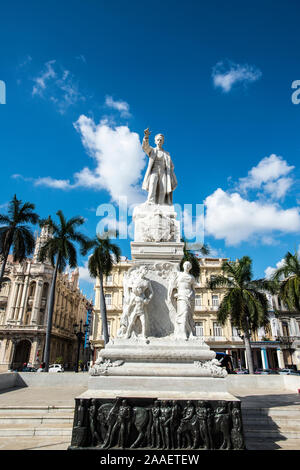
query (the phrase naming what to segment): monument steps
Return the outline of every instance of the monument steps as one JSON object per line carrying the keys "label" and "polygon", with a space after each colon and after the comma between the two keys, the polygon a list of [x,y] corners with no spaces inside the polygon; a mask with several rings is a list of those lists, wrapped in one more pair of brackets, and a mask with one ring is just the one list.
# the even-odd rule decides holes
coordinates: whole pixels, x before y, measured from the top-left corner
{"label": "monument steps", "polygon": [[[242,408],[244,434],[247,448],[252,449],[269,449],[271,445],[280,446],[279,448],[287,448],[287,446],[292,446],[292,441],[298,440],[296,448],[299,448],[300,444],[300,406],[281,406],[283,407],[257,408]],[[286,442],[286,444],[281,447],[281,442]]]}
{"label": "monument steps", "polygon": [[18,406],[0,406],[0,437],[19,436],[71,436],[72,430],[74,411],[74,407],[44,407],[40,406],[34,407],[26,406],[22,407]]}

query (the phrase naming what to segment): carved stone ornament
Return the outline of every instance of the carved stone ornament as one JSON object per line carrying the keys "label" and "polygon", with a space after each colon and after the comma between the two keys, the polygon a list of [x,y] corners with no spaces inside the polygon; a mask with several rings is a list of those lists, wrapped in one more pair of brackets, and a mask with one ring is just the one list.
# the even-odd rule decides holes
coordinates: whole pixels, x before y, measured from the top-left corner
{"label": "carved stone ornament", "polygon": [[216,359],[212,359],[211,361],[195,361],[194,364],[196,367],[204,370],[207,372],[209,372],[211,376],[216,377],[226,377],[227,373],[226,369],[220,366],[220,362]]}
{"label": "carved stone ornament", "polygon": [[124,360],[110,361],[109,359],[101,362],[100,361],[98,362],[96,361],[95,365],[89,369],[89,374],[92,376],[96,376],[107,375],[108,373],[108,369],[112,367],[118,367],[124,364]]}
{"label": "carved stone ornament", "polygon": [[168,400],[129,398],[103,399],[87,399],[76,399],[72,440],[69,450],[75,450],[81,448],[116,449],[201,449],[245,449],[241,416],[240,402],[207,400]]}

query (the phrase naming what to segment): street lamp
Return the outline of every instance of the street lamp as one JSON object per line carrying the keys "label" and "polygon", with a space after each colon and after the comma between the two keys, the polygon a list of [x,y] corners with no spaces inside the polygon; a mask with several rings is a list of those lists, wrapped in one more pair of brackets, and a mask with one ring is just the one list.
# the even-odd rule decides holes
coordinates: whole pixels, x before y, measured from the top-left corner
{"label": "street lamp", "polygon": [[[243,340],[244,340],[244,336],[246,335],[242,334],[243,329],[242,331],[238,326],[236,329],[236,330],[239,337]],[[249,338],[251,338],[252,330],[249,328],[248,330]]]}
{"label": "street lamp", "polygon": [[[83,342],[83,339],[88,329],[89,325],[88,323],[83,324],[84,330],[82,330],[82,326],[83,322],[84,321],[80,320],[80,325],[76,324],[78,323],[73,324],[74,332],[74,333],[77,337],[78,346],[77,349],[77,357],[75,367],[75,372],[78,372],[79,360],[80,351],[80,347]],[[79,326],[79,331],[78,329]]]}

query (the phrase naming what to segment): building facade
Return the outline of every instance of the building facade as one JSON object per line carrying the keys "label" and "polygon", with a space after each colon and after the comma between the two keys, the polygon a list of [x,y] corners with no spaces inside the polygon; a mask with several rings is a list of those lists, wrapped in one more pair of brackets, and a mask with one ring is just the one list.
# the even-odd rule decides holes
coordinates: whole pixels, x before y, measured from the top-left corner
{"label": "building facade", "polygon": [[[4,279],[0,293],[0,371],[6,371],[10,369],[20,369],[24,363],[28,363],[35,367],[39,367],[43,360],[46,332],[48,308],[52,278],[54,270],[49,262],[42,263],[38,262],[38,252],[41,245],[49,235],[47,227],[44,227],[39,237],[37,237],[35,251],[32,259],[27,259],[21,263],[15,263],[10,254],[6,267]],[[74,333],[74,324],[79,324],[81,319],[85,324],[87,316],[87,311],[91,308],[91,304],[78,288],[79,274],[78,268],[70,274],[58,274],[56,285],[55,304],[53,316],[50,355],[50,364],[60,358],[65,366],[73,368],[75,364],[77,351],[77,339]]]}
{"label": "building facade", "polygon": [[[248,368],[244,342],[238,331],[228,321],[224,327],[217,322],[217,311],[225,292],[223,288],[211,290],[206,287],[211,277],[221,273],[221,269],[224,258],[200,258],[200,275],[196,285],[196,289],[194,319],[196,327],[196,335],[201,336],[214,352],[223,352],[231,355],[234,368]],[[300,370],[300,313],[298,316],[282,309],[276,297],[269,296],[270,323],[267,328],[260,328],[252,337],[251,345],[253,353],[254,367],[258,369],[271,369],[289,367],[293,366]],[[104,289],[110,338],[116,337],[123,308],[123,274],[133,265],[132,261],[126,260],[115,265],[110,276],[104,278]],[[100,297],[99,280],[95,286],[95,302],[93,326],[90,338],[91,343],[94,349],[94,361],[97,357],[97,353],[104,345],[102,331],[100,308]],[[280,314],[274,314],[279,310]]]}

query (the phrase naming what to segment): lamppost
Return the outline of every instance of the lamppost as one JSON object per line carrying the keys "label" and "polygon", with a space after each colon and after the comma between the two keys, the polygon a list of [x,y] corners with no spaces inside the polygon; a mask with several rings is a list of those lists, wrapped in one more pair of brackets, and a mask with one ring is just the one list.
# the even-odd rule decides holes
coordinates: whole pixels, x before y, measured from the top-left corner
{"label": "lamppost", "polygon": [[[78,346],[77,349],[77,357],[75,367],[75,372],[78,372],[79,363],[80,349],[82,342],[83,344],[83,339],[86,333],[89,326],[88,323],[83,324],[84,330],[82,330],[82,326],[83,322],[84,321],[80,320],[80,325],[76,324],[78,323],[73,324],[74,332],[74,333],[77,337]],[[79,326],[79,331],[78,329]]]}

